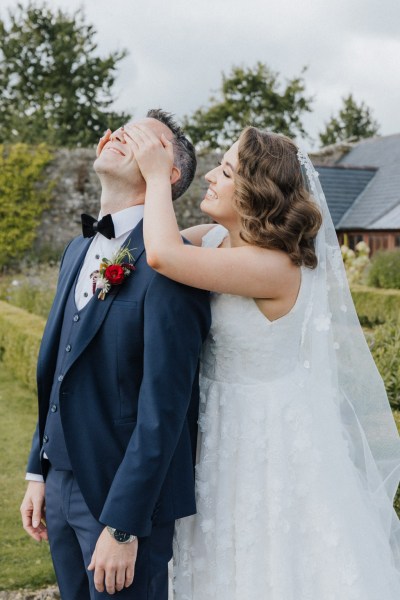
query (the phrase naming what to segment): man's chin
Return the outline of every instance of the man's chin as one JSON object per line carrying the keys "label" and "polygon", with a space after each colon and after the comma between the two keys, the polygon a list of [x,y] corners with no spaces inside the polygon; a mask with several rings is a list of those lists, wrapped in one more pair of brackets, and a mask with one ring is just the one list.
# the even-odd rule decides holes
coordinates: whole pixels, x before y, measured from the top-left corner
{"label": "man's chin", "polygon": [[93,164],[93,168],[94,170],[98,175],[103,174],[112,174],[116,173],[117,169],[115,164],[111,164],[111,162],[105,159],[105,158],[101,153],[100,156],[96,158],[96,159]]}

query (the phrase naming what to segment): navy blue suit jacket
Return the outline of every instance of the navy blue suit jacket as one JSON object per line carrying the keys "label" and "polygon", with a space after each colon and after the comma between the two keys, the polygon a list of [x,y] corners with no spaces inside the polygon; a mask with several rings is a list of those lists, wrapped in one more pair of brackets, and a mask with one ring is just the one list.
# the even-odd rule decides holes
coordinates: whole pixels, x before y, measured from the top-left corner
{"label": "navy blue suit jacket", "polygon": [[[199,396],[198,381],[198,364],[201,347],[210,327],[209,296],[207,292],[179,284],[158,274],[146,264],[141,221],[128,238],[137,269],[119,286],[114,286],[103,301],[93,298],[87,308],[91,313],[73,350],[72,363],[60,386],[60,412],[68,452],[73,470],[83,495],[93,515],[103,523],[140,536],[150,535],[153,522],[165,522],[195,513],[194,484],[194,464]],[[90,241],[80,236],[69,243],[62,260],[57,291],[44,333],[39,354],[37,370],[39,417],[28,465],[29,472],[46,474],[46,461],[40,461],[41,442],[45,426],[54,374],[65,302],[86,254]]]}

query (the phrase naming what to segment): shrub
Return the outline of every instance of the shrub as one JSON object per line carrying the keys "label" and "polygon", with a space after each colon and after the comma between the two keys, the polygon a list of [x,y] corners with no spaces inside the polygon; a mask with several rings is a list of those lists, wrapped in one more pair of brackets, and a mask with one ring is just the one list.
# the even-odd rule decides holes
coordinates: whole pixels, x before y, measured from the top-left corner
{"label": "shrub", "polygon": [[354,251],[345,245],[341,245],[341,251],[346,271],[347,278],[350,285],[361,283],[364,281],[366,271],[370,265],[370,258],[369,260],[370,249],[365,242],[361,241],[355,247]]}
{"label": "shrub", "polygon": [[394,290],[385,290],[363,286],[353,286],[351,290],[352,295],[359,319],[363,326],[372,327],[378,324],[382,324],[388,321],[400,323],[400,291]]}
{"label": "shrub", "polygon": [[35,147],[24,144],[16,144],[9,146],[0,145],[0,269],[5,267],[21,257],[31,246],[36,236],[36,229],[40,222],[42,212],[49,204],[53,182],[44,182],[44,168],[52,160],[52,156],[43,143]]}
{"label": "shrub", "polygon": [[21,309],[4,302],[0,301],[0,359],[2,363],[2,368],[6,368],[10,372],[19,380],[28,386],[30,390],[36,391],[36,369],[37,357],[41,339],[45,323],[41,317],[28,313]]}
{"label": "shrub", "polygon": [[400,289],[400,249],[394,249],[396,250],[376,252],[371,262],[371,266],[368,275],[368,284],[379,288],[394,289]]}

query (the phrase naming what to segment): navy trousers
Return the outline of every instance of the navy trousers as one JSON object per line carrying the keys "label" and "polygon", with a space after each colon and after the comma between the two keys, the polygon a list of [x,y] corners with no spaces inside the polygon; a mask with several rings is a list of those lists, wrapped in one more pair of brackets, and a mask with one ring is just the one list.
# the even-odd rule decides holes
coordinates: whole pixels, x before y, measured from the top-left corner
{"label": "navy trousers", "polygon": [[46,480],[46,519],[51,553],[62,600],[98,600],[106,598],[114,598],[118,600],[168,600],[168,563],[172,556],[172,544],[174,528],[174,522],[153,526],[152,533],[149,537],[139,539],[134,581],[130,587],[110,595],[106,592],[98,593],[94,586],[93,571],[87,571],[97,540],[104,527],[91,514],[83,498],[72,471],[59,471],[51,467]]}

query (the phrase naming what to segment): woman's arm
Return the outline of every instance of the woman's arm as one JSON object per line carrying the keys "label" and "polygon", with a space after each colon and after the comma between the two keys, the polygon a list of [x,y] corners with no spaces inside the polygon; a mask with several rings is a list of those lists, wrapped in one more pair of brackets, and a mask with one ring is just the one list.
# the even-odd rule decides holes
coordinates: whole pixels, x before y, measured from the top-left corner
{"label": "woman's arm", "polygon": [[171,184],[170,180],[173,163],[173,150],[172,145],[165,136],[159,139],[151,129],[141,126],[129,125],[124,128],[129,137],[128,143],[132,143],[136,159],[147,184],[144,217],[144,237],[148,264],[160,273],[176,281],[190,286],[217,292],[260,298],[276,298],[284,296],[298,288],[300,275],[298,267],[295,267],[285,253],[249,245],[235,248],[200,248],[184,244],[177,225],[171,197]]}

